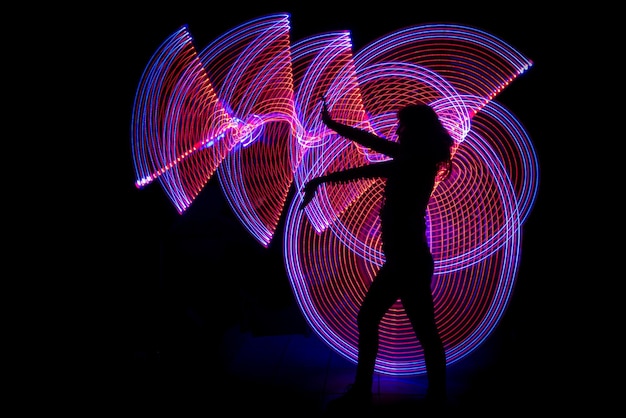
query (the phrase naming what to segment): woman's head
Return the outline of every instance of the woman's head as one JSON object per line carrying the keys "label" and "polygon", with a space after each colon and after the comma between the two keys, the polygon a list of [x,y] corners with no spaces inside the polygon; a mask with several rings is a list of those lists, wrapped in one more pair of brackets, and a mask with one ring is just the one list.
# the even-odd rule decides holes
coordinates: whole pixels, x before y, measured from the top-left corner
{"label": "woman's head", "polygon": [[430,106],[423,104],[415,104],[403,107],[397,113],[398,124],[397,131],[399,142],[409,150],[417,152],[423,155],[425,152],[442,170],[442,174],[445,176],[449,175],[451,154],[454,141],[441,123],[437,114]]}
{"label": "woman's head", "polygon": [[442,125],[436,112],[430,106],[423,104],[415,104],[413,105],[408,105],[400,109],[397,113],[398,127],[406,131],[421,135],[431,135],[440,136],[442,132],[447,133]]}

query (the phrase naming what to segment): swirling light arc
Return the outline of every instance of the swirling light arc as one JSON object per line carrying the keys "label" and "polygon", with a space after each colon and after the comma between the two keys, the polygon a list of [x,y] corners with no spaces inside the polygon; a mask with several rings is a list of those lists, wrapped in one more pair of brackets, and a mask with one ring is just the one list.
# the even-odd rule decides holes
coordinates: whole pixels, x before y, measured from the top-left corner
{"label": "swirling light arc", "polygon": [[[299,210],[302,185],[311,177],[330,171],[368,163],[385,158],[332,133],[319,121],[320,96],[325,96],[335,119],[363,128],[395,140],[395,111],[407,103],[424,103],[433,107],[456,142],[452,176],[435,187],[427,214],[428,238],[436,262],[432,286],[436,313],[449,364],[455,363],[476,349],[490,335],[506,309],[515,284],[520,259],[522,226],[533,206],[538,186],[539,164],[531,142],[522,124],[494,98],[533,63],[501,39],[476,28],[455,24],[426,24],[405,28],[381,37],[354,54],[349,31],[325,32],[291,43],[289,13],[262,16],[233,28],[198,52],[186,25],[170,35],[156,51],[142,75],[134,103],[131,140],[138,189],[157,180],[179,213],[183,214],[211,178],[216,176],[230,206],[243,225],[260,244],[267,247],[275,234],[280,216],[285,216],[283,251],[286,272],[299,309],[314,332],[336,352],[355,363],[357,356],[356,317],[361,300],[383,260],[378,213],[384,180],[365,180],[347,184],[323,186],[304,212]],[[377,372],[395,375],[424,374],[423,352],[398,301],[382,320]],[[291,188],[297,192],[288,200]]]}

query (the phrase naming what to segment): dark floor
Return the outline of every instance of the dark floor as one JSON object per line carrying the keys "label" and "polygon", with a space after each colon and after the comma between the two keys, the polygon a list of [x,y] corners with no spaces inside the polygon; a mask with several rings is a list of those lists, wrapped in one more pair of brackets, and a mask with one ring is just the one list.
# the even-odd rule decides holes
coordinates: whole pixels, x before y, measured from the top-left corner
{"label": "dark floor", "polygon": [[[134,290],[126,300],[127,310],[122,316],[127,332],[123,348],[133,350],[131,372],[123,369],[115,380],[124,392],[124,410],[144,416],[237,416],[245,414],[281,416],[324,416],[328,400],[338,397],[352,381],[356,366],[326,345],[308,326],[295,302],[285,275],[280,248],[260,249],[239,233],[236,221],[221,213],[218,222],[206,215],[207,209],[202,216],[177,218],[174,231],[156,251],[149,246],[136,270],[126,271],[134,281]],[[576,404],[570,400],[578,396],[563,384],[563,369],[570,369],[563,354],[567,351],[550,336],[556,328],[543,307],[542,292],[536,290],[527,278],[516,289],[511,305],[490,337],[470,355],[448,366],[448,407],[440,416],[463,416],[498,417],[525,414],[561,414]],[[373,387],[375,400],[369,415],[384,416],[398,412],[408,412],[417,417],[428,415],[423,400],[426,389],[425,376],[395,377],[377,374]],[[527,270],[526,277],[539,277]]]}
{"label": "dark floor", "polygon": [[[328,401],[340,395],[352,381],[355,365],[335,352],[310,330],[295,307],[290,305],[277,309],[264,310],[260,308],[249,312],[249,318],[224,328],[219,335],[203,335],[202,326],[192,333],[180,334],[168,348],[138,354],[136,372],[128,383],[128,399],[141,411],[159,413],[169,410],[168,416],[236,416],[244,414],[283,416],[329,416],[326,407]],[[408,412],[416,416],[464,416],[469,413],[481,416],[506,416],[510,413],[550,412],[554,406],[546,402],[542,381],[548,376],[535,373],[540,366],[532,364],[533,359],[520,352],[506,332],[497,333],[466,358],[448,367],[449,402],[446,410],[434,414],[426,410],[423,398],[427,387],[424,375],[397,377],[377,375],[373,386],[374,404],[368,411],[369,416],[387,416],[392,413]]]}

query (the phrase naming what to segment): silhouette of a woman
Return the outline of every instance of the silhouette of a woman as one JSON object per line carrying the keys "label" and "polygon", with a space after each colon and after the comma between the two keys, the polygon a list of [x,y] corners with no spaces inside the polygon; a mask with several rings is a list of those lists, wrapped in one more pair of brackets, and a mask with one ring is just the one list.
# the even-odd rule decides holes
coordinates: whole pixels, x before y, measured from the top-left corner
{"label": "silhouette of a woman", "polygon": [[321,116],[324,124],[339,135],[391,158],[384,161],[334,172],[314,178],[305,184],[301,210],[312,200],[319,185],[328,182],[341,182],[377,177],[386,179],[380,213],[382,249],[385,255],[385,261],[372,282],[360,307],[357,319],[359,336],[357,369],[354,382],[345,394],[329,403],[329,408],[366,406],[371,403],[374,368],[379,345],[379,325],[384,315],[399,298],[423,349],[428,382],[426,399],[437,404],[446,403],[446,360],[444,347],[437,328],[431,286],[434,269],[434,261],[426,239],[426,212],[428,203],[436,181],[444,179],[450,174],[453,139],[441,124],[437,114],[430,106],[422,104],[408,105],[397,112],[397,142],[382,138],[370,132],[340,123],[332,119],[324,101]]}

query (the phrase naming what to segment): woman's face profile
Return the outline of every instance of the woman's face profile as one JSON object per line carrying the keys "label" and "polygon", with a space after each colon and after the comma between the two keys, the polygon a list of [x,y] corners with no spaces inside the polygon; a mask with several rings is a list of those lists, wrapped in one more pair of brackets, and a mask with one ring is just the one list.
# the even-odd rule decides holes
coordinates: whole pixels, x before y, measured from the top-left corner
{"label": "woman's face profile", "polygon": [[400,121],[398,121],[396,129],[396,134],[399,136],[397,137],[401,137],[404,132],[405,132],[406,128],[406,126]]}

